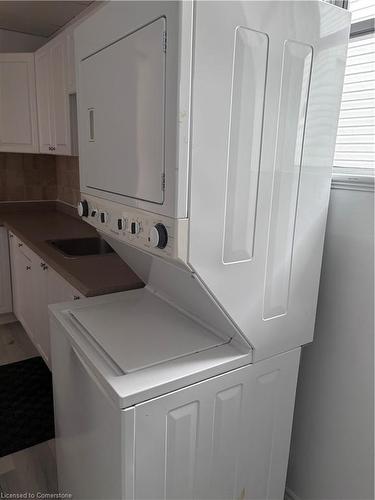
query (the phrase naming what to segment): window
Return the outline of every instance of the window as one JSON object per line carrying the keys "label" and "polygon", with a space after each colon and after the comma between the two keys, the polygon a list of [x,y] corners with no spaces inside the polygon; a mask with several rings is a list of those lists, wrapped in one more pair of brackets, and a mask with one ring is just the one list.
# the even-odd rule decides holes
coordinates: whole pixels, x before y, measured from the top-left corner
{"label": "window", "polygon": [[349,8],[352,12],[352,22],[351,37],[349,43],[340,116],[339,121],[334,163],[334,171],[337,173],[365,175],[374,175],[375,171],[375,44],[374,29],[375,7],[374,0],[350,0]]}

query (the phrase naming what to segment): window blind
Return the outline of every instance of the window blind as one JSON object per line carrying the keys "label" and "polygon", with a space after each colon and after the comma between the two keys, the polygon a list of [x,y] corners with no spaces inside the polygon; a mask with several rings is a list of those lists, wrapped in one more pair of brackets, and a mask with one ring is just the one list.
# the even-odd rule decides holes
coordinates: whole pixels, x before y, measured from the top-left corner
{"label": "window blind", "polygon": [[349,9],[352,13],[352,24],[361,21],[375,17],[375,5],[374,0],[349,0]]}
{"label": "window blind", "polygon": [[[337,170],[344,171],[367,172],[372,174],[375,167],[375,44],[374,32],[361,36],[353,36],[349,42],[341,108],[334,161],[334,165]],[[368,22],[373,23],[375,14],[375,5],[374,0],[350,0],[349,9],[352,13],[352,33],[354,28]]]}
{"label": "window blind", "polygon": [[370,169],[375,168],[375,42],[374,34],[351,39],[349,45],[342,100],[338,129],[334,163],[335,167]]}

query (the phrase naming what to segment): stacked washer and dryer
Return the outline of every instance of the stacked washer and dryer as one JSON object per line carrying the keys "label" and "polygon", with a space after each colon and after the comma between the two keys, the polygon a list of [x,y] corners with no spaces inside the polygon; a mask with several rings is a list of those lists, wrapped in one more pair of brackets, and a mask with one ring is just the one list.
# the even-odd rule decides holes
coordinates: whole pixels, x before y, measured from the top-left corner
{"label": "stacked washer and dryer", "polygon": [[146,288],[51,307],[52,365],[54,390],[59,491],[72,493],[75,499],[198,499],[283,499],[296,385],[301,345],[312,341],[334,149],[351,15],[346,11],[318,0],[306,1],[108,2],[74,31],[78,85],[80,170],[82,198],[79,208],[83,220],[95,227],[144,281]]}

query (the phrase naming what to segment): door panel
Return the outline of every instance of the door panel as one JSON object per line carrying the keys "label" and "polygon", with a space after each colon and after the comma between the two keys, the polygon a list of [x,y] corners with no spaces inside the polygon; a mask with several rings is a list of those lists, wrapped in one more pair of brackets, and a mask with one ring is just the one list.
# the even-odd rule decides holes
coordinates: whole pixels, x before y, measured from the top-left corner
{"label": "door panel", "polygon": [[312,61],[312,46],[288,40],[284,44],[281,96],[280,94],[278,133],[276,148],[272,190],[273,194],[267,247],[268,251],[266,269],[263,310],[263,318],[267,319],[288,314],[289,294],[294,244],[294,236],[302,159],[303,146]]}
{"label": "door panel", "polygon": [[0,227],[0,314],[4,313],[8,313],[12,311],[12,293],[11,289],[10,266],[8,236],[7,230],[3,227]]}
{"label": "door panel", "polygon": [[70,128],[69,119],[69,99],[67,91],[67,66],[66,43],[66,37],[61,37],[57,42],[50,47],[50,65],[52,89],[52,108],[54,128],[54,138],[55,154],[70,154],[70,136],[69,132]]}
{"label": "door panel", "polygon": [[51,148],[54,142],[54,134],[51,104],[52,90],[52,86],[50,68],[50,51],[48,47],[37,52],[35,56],[36,70],[37,105],[38,111],[39,141],[41,153],[51,153]]}
{"label": "door panel", "polygon": [[38,147],[36,105],[35,74],[34,67],[34,55],[28,53],[24,54],[20,53],[14,54],[0,54],[0,151],[19,152],[38,152]]}
{"label": "door panel", "polygon": [[[347,11],[320,1],[298,2],[224,2],[197,2],[195,8],[194,76],[192,85],[193,119],[191,150],[189,253],[189,264],[253,347],[256,361],[293,348],[312,340],[313,334],[332,166],[351,15]],[[256,105],[251,101],[257,94]]]}
{"label": "door panel", "polygon": [[47,289],[48,269],[39,257],[35,256],[33,260],[32,279],[33,277],[33,302],[35,318],[34,321],[34,331],[33,333],[36,346],[49,367],[50,365],[50,342],[48,318],[47,295]]}
{"label": "door panel", "polygon": [[[163,41],[166,25],[165,18],[161,18],[112,44],[80,62],[81,108],[86,115],[82,132],[86,150],[83,183],[91,188],[133,198],[161,204],[164,198],[163,182],[164,168],[164,111],[165,89],[165,56]],[[108,169],[110,164],[110,176]]]}
{"label": "door panel", "polygon": [[34,333],[34,300],[32,270],[33,264],[26,254],[17,249],[15,257],[15,262],[18,297],[18,318],[21,323],[33,342],[35,344]]}
{"label": "door panel", "polygon": [[299,349],[280,356],[242,368],[136,406],[135,411],[135,474],[134,499],[171,500],[193,499],[206,500],[268,499],[283,498],[299,359]]}

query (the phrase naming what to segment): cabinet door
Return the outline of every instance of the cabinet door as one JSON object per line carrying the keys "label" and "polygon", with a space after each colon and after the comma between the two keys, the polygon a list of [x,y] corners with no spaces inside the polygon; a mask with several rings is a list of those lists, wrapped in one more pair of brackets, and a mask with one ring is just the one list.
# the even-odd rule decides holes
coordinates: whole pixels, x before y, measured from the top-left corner
{"label": "cabinet door", "polygon": [[36,56],[36,73],[38,104],[38,112],[40,151],[44,153],[66,155],[71,155],[70,119],[68,87],[68,75],[67,36],[64,34],[46,45],[37,51]]}
{"label": "cabinet door", "polygon": [[71,285],[68,282],[52,269],[49,269],[48,276],[48,304],[70,301],[75,300],[82,298],[82,294]]}
{"label": "cabinet door", "polygon": [[34,54],[26,53],[18,53],[16,54],[0,54],[0,151],[17,152],[38,152],[37,116],[36,111],[36,94],[35,85]]}
{"label": "cabinet door", "polygon": [[51,85],[50,62],[50,52],[49,48],[43,48],[36,52],[35,58],[36,80],[37,102],[40,153],[49,153],[53,152],[54,133],[53,126],[51,105],[52,91]]}
{"label": "cabinet door", "polygon": [[13,310],[14,314],[18,319],[19,315],[19,294],[17,274],[16,261],[17,238],[13,233],[9,232],[9,249],[10,255],[11,277],[12,290]]}
{"label": "cabinet door", "polygon": [[34,323],[34,339],[35,345],[49,367],[50,363],[50,341],[48,315],[48,297],[47,293],[48,287],[48,267],[39,257],[35,256],[35,262],[33,258],[32,270],[34,307],[35,318]]}
{"label": "cabinet door", "polygon": [[7,231],[4,227],[0,227],[0,313],[8,313],[12,311],[11,283],[10,278],[10,270],[9,251]]}
{"label": "cabinet door", "polygon": [[52,87],[52,112],[54,127],[54,148],[53,153],[64,155],[71,155],[70,140],[69,98],[67,87],[67,47],[66,38],[62,37],[55,41],[50,48],[50,67]]}
{"label": "cabinet door", "polygon": [[15,254],[15,265],[18,296],[17,295],[18,306],[17,311],[19,320],[34,343],[34,309],[33,286],[33,279],[32,275],[33,267],[33,263],[27,255],[18,248]]}
{"label": "cabinet door", "polygon": [[67,90],[69,94],[75,93],[76,91],[75,65],[74,39],[73,31],[72,31],[66,33],[66,37],[67,61]]}
{"label": "cabinet door", "polygon": [[32,259],[32,263],[33,295],[34,299],[33,306],[34,309],[33,338],[35,345],[43,357],[49,367],[50,365],[50,337],[49,322],[48,305],[55,303],[73,300],[77,300],[80,296],[79,292],[76,290],[57,273],[46,265],[36,254]]}

